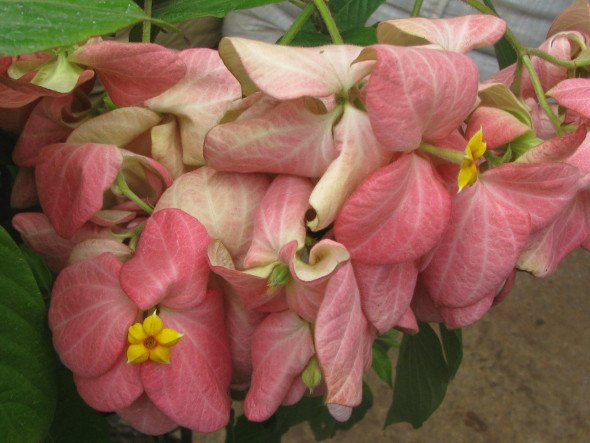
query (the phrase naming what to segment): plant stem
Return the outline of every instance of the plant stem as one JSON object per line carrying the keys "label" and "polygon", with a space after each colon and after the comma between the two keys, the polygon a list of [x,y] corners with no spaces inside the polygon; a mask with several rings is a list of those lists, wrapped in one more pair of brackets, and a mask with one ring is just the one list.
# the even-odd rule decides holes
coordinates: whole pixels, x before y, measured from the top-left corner
{"label": "plant stem", "polygon": [[536,56],[541,58],[553,64],[571,69],[575,69],[581,67],[590,66],[590,59],[572,60],[563,60],[556,57],[546,52],[539,49],[531,48],[527,48],[526,51],[527,55],[532,56]]}
{"label": "plant stem", "polygon": [[333,17],[329,9],[324,0],[312,0],[326,26],[334,44],[342,44],[344,43]]}
{"label": "plant stem", "polygon": [[303,26],[309,19],[313,13],[315,8],[313,3],[308,3],[305,7],[289,28],[285,34],[279,39],[278,44],[281,45],[287,45],[291,43],[296,35],[297,35]]}
{"label": "plant stem", "polygon": [[[147,43],[151,42],[151,20],[144,20],[143,23],[142,42]],[[144,0],[144,11],[146,16],[151,18],[152,10],[152,0]]]}
{"label": "plant stem", "polygon": [[540,106],[549,118],[556,130],[556,134],[560,136],[564,134],[561,128],[561,122],[558,116],[554,113],[546,99],[545,93],[542,87],[538,76],[528,55],[524,54],[522,56],[522,61],[525,68],[528,71],[531,82]]}
{"label": "plant stem", "polygon": [[[523,46],[513,32],[507,27],[504,36],[517,54],[518,58],[529,74],[530,80],[538,100],[540,106],[549,118],[556,130],[557,135],[562,135],[561,123],[558,117],[553,111],[548,103],[537,73],[532,65],[529,55],[527,53],[528,49]],[[498,16],[492,9],[476,0],[464,0],[468,5],[485,14]],[[520,88],[517,83],[518,89]],[[515,79],[516,82],[516,74]]]}
{"label": "plant stem", "polygon": [[464,161],[464,153],[460,151],[444,148],[438,147],[424,142],[420,144],[419,149],[427,153],[451,162],[453,163],[460,164]]}
{"label": "plant stem", "polygon": [[415,17],[419,16],[423,1],[424,0],[415,0],[413,8],[411,13],[411,17]]}
{"label": "plant stem", "polygon": [[151,214],[154,212],[154,208],[145,202],[132,191],[128,186],[125,180],[123,173],[119,172],[116,178],[118,188],[121,193],[136,204],[147,213]]}

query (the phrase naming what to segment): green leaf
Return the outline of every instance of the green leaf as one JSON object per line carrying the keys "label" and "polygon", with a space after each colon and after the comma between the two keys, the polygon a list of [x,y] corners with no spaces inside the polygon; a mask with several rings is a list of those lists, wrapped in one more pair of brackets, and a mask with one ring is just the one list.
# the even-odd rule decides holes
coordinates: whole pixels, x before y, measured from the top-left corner
{"label": "green leaf", "polygon": [[329,5],[337,25],[340,31],[345,31],[352,28],[364,27],[366,24],[369,18],[379,6],[385,2],[385,0],[331,0]]}
{"label": "green leaf", "polygon": [[400,349],[397,363],[393,397],[393,401],[386,417],[385,426],[401,422],[410,422],[414,428],[420,427],[427,418],[438,408],[445,396],[449,380],[449,374],[440,341],[432,328],[426,323],[420,323],[420,331],[415,335],[404,335]]}
{"label": "green leaf", "polygon": [[283,0],[165,0],[155,4],[152,11],[152,17],[171,23],[177,23],[197,17],[211,16],[220,18],[235,10],[245,9],[279,2]]}
{"label": "green leaf", "polygon": [[26,260],[32,272],[36,282],[42,294],[48,294],[50,293],[53,281],[53,275],[41,257],[24,244],[20,244],[19,247],[22,254]]}
{"label": "green leaf", "polygon": [[388,331],[382,335],[376,338],[376,342],[383,346],[386,349],[395,348],[399,348],[400,344],[399,340],[400,332],[393,328]]}
{"label": "green leaf", "polygon": [[72,378],[71,372],[61,365],[58,371],[58,389],[59,391],[55,417],[48,435],[46,439],[46,443],[107,443],[111,441],[107,422],[101,414],[88,406],[79,396]]}
{"label": "green leaf", "polygon": [[462,330],[460,329],[449,330],[443,323],[439,323],[439,327],[443,348],[447,363],[450,379],[454,378],[459,368],[462,361],[463,355]]}
{"label": "green leaf", "polygon": [[3,228],[0,228],[0,343],[0,426],[3,442],[38,442],[44,437],[49,428],[54,414],[56,398],[55,358],[47,325],[45,306],[32,273],[18,247]]}
{"label": "green leaf", "polygon": [[382,349],[382,347],[377,344],[374,344],[372,350],[372,366],[374,370],[381,379],[391,387],[393,387],[392,380],[392,364],[386,350]]}
{"label": "green leaf", "polygon": [[[494,48],[499,68],[502,69],[516,62],[517,58],[517,54],[510,44],[507,39],[503,37],[494,45]],[[483,0],[483,3],[496,12],[491,0]]]}
{"label": "green leaf", "polygon": [[15,55],[34,52],[56,47],[75,44],[85,40],[90,37],[114,32],[119,29],[138,22],[145,18],[143,11],[131,0],[100,0],[92,1],[70,0],[0,0],[0,54]]}
{"label": "green leaf", "polygon": [[372,27],[361,27],[349,29],[341,33],[343,39],[345,43],[358,45],[361,46],[367,46],[378,43],[377,42],[376,28]]}

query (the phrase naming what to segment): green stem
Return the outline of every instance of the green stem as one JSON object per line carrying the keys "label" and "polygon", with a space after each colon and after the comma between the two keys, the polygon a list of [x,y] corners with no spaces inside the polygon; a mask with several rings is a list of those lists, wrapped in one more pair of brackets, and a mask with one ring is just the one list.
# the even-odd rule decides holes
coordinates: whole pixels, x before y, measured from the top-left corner
{"label": "green stem", "polygon": [[556,57],[546,52],[539,49],[531,48],[527,48],[526,51],[527,55],[532,56],[536,56],[541,58],[551,63],[556,65],[565,67],[569,69],[575,69],[581,67],[590,66],[590,59],[570,60],[563,60]]}
{"label": "green stem", "polygon": [[326,26],[334,44],[342,44],[344,43],[336,24],[329,9],[324,0],[312,0]]}
{"label": "green stem", "polygon": [[554,113],[546,99],[545,93],[541,85],[540,80],[536,72],[528,55],[522,54],[522,60],[523,64],[528,73],[540,106],[549,118],[556,130],[556,134],[560,136],[564,134],[561,128],[561,122],[558,116]]}
{"label": "green stem", "polygon": [[154,208],[145,202],[132,191],[128,186],[125,180],[123,173],[119,172],[116,177],[117,185],[121,194],[125,196],[130,200],[134,202],[139,207],[145,211],[146,213],[151,214],[154,212]]}
{"label": "green stem", "polygon": [[[151,42],[151,20],[144,20],[143,23],[142,42],[147,43]],[[151,18],[152,12],[152,0],[144,0],[144,11],[146,16]]]}
{"label": "green stem", "polygon": [[413,8],[411,13],[411,17],[415,17],[419,16],[420,12],[423,2],[423,0],[415,0]]}
{"label": "green stem", "polygon": [[464,161],[464,153],[460,151],[438,147],[424,142],[420,144],[419,149],[422,151],[453,163],[460,164]]}
{"label": "green stem", "polygon": [[312,15],[314,10],[314,4],[308,3],[299,15],[292,24],[285,34],[279,39],[278,44],[281,45],[287,45],[291,43],[296,35],[297,35],[303,26],[309,19]]}
{"label": "green stem", "polygon": [[[540,106],[549,118],[556,130],[557,135],[562,135],[561,123],[558,117],[552,110],[548,103],[537,73],[532,65],[529,55],[527,55],[527,49],[520,42],[513,32],[507,27],[504,36],[509,43],[513,48],[522,64],[529,74],[530,80],[538,100]],[[468,5],[485,14],[498,16],[492,9],[476,0],[464,0]],[[521,88],[517,83],[518,89]]]}

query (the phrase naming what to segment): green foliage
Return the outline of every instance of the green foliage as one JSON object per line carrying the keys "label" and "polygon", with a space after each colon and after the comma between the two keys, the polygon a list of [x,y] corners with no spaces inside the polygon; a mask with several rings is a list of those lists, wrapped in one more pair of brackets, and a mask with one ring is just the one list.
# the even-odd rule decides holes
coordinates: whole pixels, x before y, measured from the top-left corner
{"label": "green foliage", "polygon": [[3,442],[39,442],[48,431],[54,414],[56,399],[55,359],[47,326],[45,306],[33,275],[18,247],[3,228],[0,228],[0,343],[0,426]]}
{"label": "green foliage", "polygon": [[235,419],[233,415],[227,428],[226,443],[279,443],[283,435],[288,432],[291,427],[307,421],[317,441],[325,440],[333,437],[338,430],[347,430],[363,419],[367,411],[372,407],[373,397],[368,385],[364,384],[362,403],[353,409],[351,418],[346,423],[340,423],[332,418],[323,402],[322,397],[305,397],[295,405],[280,407],[274,415],[267,421],[260,423],[251,422],[243,415]]}
{"label": "green foliage", "polygon": [[20,244],[19,247],[22,254],[26,260],[32,272],[36,282],[42,294],[47,295],[50,293],[53,281],[53,275],[41,257],[24,244]]}
{"label": "green foliage", "polygon": [[110,442],[109,429],[106,421],[101,414],[88,406],[84,402],[79,396],[73,381],[71,372],[61,365],[58,372],[58,388],[59,392],[55,414],[55,417],[48,435],[44,442],[49,443],[106,443]]}
{"label": "green foliage", "polygon": [[400,348],[396,370],[393,399],[392,403],[386,418],[385,426],[401,422],[410,422],[414,428],[420,427],[423,423],[439,406],[444,398],[451,375],[456,373],[462,354],[460,332],[445,330],[443,340],[448,360],[445,360],[441,343],[431,326],[426,323],[420,323],[420,328],[418,333],[414,335],[404,335]]}
{"label": "green foliage", "polygon": [[154,18],[171,23],[177,23],[194,18],[207,16],[222,17],[234,10],[251,8],[268,4],[277,3],[283,0],[164,0],[154,4],[152,14]]}
{"label": "green foliage", "polygon": [[345,31],[354,28],[364,27],[366,24],[369,18],[385,0],[331,0],[329,4],[331,10],[335,21],[340,31]]}
{"label": "green foliage", "polygon": [[[508,41],[503,36],[494,46],[497,61],[500,69],[502,69],[516,62],[517,58],[517,54]],[[491,0],[483,0],[483,3],[489,7],[496,12]]]}
{"label": "green foliage", "polygon": [[450,379],[454,378],[459,368],[462,361],[463,355],[462,330],[460,329],[449,330],[443,323],[439,323],[439,328],[444,352],[448,366]]}
{"label": "green foliage", "polygon": [[0,0],[0,54],[15,55],[34,52],[56,47],[75,44],[85,40],[90,37],[114,32],[121,28],[141,21],[145,16],[142,10],[131,0],[103,0],[91,1],[69,0],[21,0],[16,2],[12,0]]}
{"label": "green foliage", "polygon": [[372,348],[372,367],[379,377],[382,380],[391,387],[393,387],[392,380],[392,364],[386,349],[385,350],[376,344]]}

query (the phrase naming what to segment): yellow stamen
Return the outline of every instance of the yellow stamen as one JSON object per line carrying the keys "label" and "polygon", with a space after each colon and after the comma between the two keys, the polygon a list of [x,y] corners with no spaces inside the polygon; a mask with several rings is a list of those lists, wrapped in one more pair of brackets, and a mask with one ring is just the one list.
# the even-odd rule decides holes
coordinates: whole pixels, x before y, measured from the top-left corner
{"label": "yellow stamen", "polygon": [[466,186],[472,185],[476,182],[478,173],[477,164],[477,160],[483,156],[486,150],[487,146],[483,139],[483,132],[481,128],[469,140],[465,149],[464,159],[461,165],[458,177],[458,186],[459,192]]}
{"label": "yellow stamen", "polygon": [[171,347],[177,344],[184,334],[168,328],[163,328],[163,323],[160,317],[155,313],[145,318],[143,323],[135,323],[129,328],[128,337],[129,346],[127,352],[128,363],[141,363],[147,361],[148,359],[158,363],[168,364],[170,361]]}

